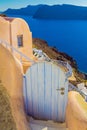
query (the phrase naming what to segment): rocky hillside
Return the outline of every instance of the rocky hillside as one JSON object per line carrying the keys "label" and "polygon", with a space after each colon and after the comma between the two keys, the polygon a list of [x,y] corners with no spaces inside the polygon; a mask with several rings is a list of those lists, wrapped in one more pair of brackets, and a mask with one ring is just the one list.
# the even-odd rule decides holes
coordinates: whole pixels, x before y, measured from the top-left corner
{"label": "rocky hillside", "polygon": [[73,69],[73,73],[76,79],[76,81],[74,81],[74,85],[75,84],[82,82],[85,82],[86,84],[87,76],[87,75],[83,73],[82,73],[78,70],[78,66],[75,59],[74,59],[65,53],[64,52],[60,52],[56,47],[49,47],[47,42],[43,40],[37,38],[33,38],[33,48],[41,49],[42,50],[52,59],[60,60],[65,61],[66,61],[71,65]]}

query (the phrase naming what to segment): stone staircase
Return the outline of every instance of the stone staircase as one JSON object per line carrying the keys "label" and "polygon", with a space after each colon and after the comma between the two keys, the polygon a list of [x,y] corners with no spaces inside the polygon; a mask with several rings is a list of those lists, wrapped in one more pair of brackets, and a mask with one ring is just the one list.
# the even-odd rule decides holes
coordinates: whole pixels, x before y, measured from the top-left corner
{"label": "stone staircase", "polygon": [[30,119],[29,123],[31,130],[68,130],[70,129],[66,128],[66,123],[58,123],[51,121],[47,121],[35,120],[31,118]]}

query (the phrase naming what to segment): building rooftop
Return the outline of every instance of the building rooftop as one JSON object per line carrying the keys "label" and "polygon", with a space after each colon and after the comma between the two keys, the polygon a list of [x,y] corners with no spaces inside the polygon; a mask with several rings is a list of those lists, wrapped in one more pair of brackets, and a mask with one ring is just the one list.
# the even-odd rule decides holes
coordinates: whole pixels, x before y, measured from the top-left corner
{"label": "building rooftop", "polygon": [[11,22],[16,18],[4,17],[3,17],[4,19],[10,22]]}

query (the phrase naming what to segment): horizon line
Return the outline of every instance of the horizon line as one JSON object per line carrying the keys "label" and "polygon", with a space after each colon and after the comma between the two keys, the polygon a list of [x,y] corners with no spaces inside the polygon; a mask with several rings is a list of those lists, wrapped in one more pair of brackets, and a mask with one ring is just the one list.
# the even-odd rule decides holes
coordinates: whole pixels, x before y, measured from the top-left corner
{"label": "horizon line", "polygon": [[23,7],[15,8],[8,8],[4,10],[0,10],[0,12],[3,12],[9,9],[20,9],[25,8],[29,6],[36,6],[41,5],[54,6],[61,5],[59,6],[68,5],[73,6],[82,7],[86,8],[87,6],[87,5],[82,5],[70,4],[53,4],[55,5],[49,4],[30,4]]}

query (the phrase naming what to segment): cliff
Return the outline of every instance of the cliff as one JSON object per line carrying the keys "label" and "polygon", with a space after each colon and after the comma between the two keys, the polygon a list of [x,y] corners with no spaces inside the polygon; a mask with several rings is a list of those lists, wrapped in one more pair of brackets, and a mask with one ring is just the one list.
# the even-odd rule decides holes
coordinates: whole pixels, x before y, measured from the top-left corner
{"label": "cliff", "polygon": [[83,7],[79,6],[70,5],[64,4],[66,5],[55,5],[51,6],[47,5],[29,5],[26,7],[18,9],[8,9],[2,13],[16,15],[25,15],[32,16],[37,19],[37,18],[40,19],[56,19],[61,20],[59,19],[65,20],[63,19],[68,20],[68,19],[71,20],[87,20],[87,7]]}
{"label": "cliff", "polygon": [[37,11],[34,16],[34,18],[45,19],[56,19],[61,20],[59,19],[64,20],[64,19],[67,20],[79,20],[84,19],[82,20],[87,20],[87,7],[83,7],[71,5],[56,5],[52,6],[44,5],[40,7]]}
{"label": "cliff", "polygon": [[[74,85],[75,84],[82,82],[86,83],[87,75],[83,73],[82,73],[78,70],[78,66],[75,59],[72,58],[74,57],[72,57],[67,54],[63,52],[60,52],[59,49],[58,51],[56,47],[51,47],[47,45],[49,44],[45,41],[37,38],[33,38],[33,48],[41,49],[42,50],[52,59],[66,61],[72,66],[73,70],[74,77],[76,78],[76,81],[74,81]],[[72,80],[71,82],[73,82]]]}
{"label": "cliff", "polygon": [[38,9],[41,5],[34,6],[32,5],[33,6],[29,5],[28,6],[23,8],[17,9],[10,9],[10,8],[3,12],[3,13],[8,14],[21,15],[26,15],[33,16]]}

